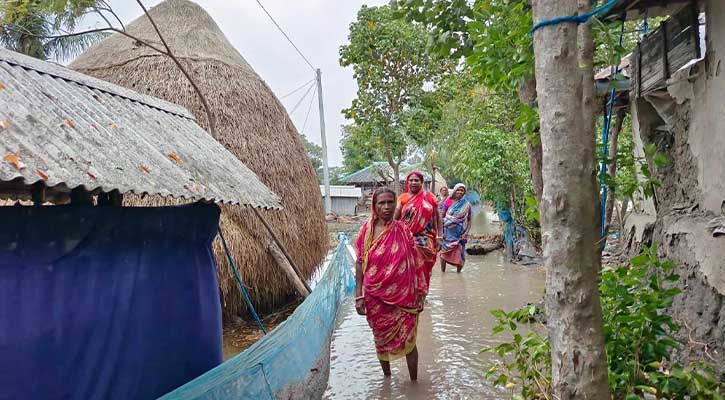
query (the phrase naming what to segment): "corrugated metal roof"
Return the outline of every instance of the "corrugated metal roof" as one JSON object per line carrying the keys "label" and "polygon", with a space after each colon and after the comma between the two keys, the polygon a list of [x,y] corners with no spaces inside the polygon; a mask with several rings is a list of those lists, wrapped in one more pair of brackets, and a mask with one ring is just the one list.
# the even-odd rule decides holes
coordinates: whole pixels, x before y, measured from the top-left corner
{"label": "corrugated metal roof", "polygon": [[[143,95],[67,69],[58,65],[41,61],[0,48],[0,166],[0,181],[29,184],[44,181],[47,186],[72,189],[81,186],[90,191],[99,189],[106,192],[116,189],[123,193],[146,193],[195,200],[204,200],[269,208],[280,208],[279,198],[266,187],[254,173],[197,124],[192,114],[182,107],[153,97]],[[17,160],[25,166],[17,169]]]}
{"label": "corrugated metal roof", "polygon": [[[386,162],[373,162],[372,164],[343,178],[342,181],[349,184],[379,183],[383,183],[388,179],[392,179],[393,173],[392,167]],[[404,163],[399,166],[400,174],[399,178],[400,182],[405,182],[406,174],[416,168]],[[429,173],[423,172],[426,182],[430,181],[431,177]],[[382,179],[384,175],[386,179]]]}
{"label": "corrugated metal roof", "polygon": [[[331,197],[339,197],[358,198],[362,198],[362,189],[358,187],[352,186],[344,186],[330,185],[330,193]],[[323,197],[325,194],[325,186],[320,184],[320,190]]]}
{"label": "corrugated metal roof", "polygon": [[626,15],[627,20],[635,20],[660,16],[672,15],[685,4],[690,4],[692,0],[618,0],[616,4],[607,13],[604,18],[611,21],[612,20],[621,19],[621,15]]}

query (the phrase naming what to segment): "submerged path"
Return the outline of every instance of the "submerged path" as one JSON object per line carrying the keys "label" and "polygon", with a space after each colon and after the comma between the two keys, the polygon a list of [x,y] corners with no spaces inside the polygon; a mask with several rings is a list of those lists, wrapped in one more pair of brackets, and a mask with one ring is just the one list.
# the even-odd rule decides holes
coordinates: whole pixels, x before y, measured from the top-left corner
{"label": "submerged path", "polygon": [[[375,354],[372,334],[364,317],[356,315],[352,299],[342,307],[332,344],[329,385],[325,394],[326,399],[492,399],[507,398],[506,394],[492,388],[483,377],[487,356],[478,353],[481,348],[495,343],[491,333],[494,322],[489,310],[497,308],[511,309],[540,300],[543,293],[545,275],[543,269],[506,264],[500,251],[483,256],[470,256],[462,273],[458,275],[452,267],[443,275],[437,266],[433,274],[427,306],[419,321],[418,342],[420,357],[418,383],[409,382],[405,359],[393,362],[393,376],[388,379],[384,378]],[[475,218],[473,233],[488,233],[492,231],[485,212],[478,212]]]}

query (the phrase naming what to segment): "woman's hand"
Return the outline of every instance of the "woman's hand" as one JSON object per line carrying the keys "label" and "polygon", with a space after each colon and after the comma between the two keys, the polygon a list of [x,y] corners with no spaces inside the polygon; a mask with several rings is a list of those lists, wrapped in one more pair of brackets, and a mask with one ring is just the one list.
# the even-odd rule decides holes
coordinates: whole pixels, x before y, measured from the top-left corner
{"label": "woman's hand", "polygon": [[423,294],[419,294],[417,298],[417,309],[419,313],[423,311],[424,310],[425,300],[425,295]]}
{"label": "woman's hand", "polygon": [[462,240],[467,241],[469,240],[469,235],[468,233],[464,233],[462,236]]}
{"label": "woman's hand", "polygon": [[355,307],[358,314],[363,316],[366,315],[365,303],[364,298],[356,298],[355,303]]}

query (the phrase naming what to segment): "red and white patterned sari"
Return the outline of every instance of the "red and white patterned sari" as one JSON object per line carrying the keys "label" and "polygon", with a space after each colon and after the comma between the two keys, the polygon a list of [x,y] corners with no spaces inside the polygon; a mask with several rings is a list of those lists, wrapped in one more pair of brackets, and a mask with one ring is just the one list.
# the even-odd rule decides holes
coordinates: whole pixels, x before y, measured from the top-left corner
{"label": "red and white patterned sari", "polygon": [[420,273],[418,266],[417,253],[411,232],[402,221],[391,221],[377,237],[373,237],[375,218],[362,226],[356,244],[358,257],[363,271],[363,291],[367,320],[373,332],[378,358],[383,361],[390,361],[407,355],[415,348],[418,316],[418,297],[422,293],[421,281],[425,279]]}

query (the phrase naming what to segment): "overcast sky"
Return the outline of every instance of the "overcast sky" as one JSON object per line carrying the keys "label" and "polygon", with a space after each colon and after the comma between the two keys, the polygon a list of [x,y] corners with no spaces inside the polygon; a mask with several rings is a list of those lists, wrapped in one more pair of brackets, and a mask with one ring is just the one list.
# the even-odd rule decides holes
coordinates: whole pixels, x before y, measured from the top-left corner
{"label": "overcast sky", "polygon": [[[356,93],[356,85],[351,70],[340,67],[338,61],[339,47],[347,41],[348,28],[362,4],[375,5],[386,4],[387,0],[261,0],[265,7],[285,30],[313,65],[322,69],[323,77],[323,97],[325,105],[328,149],[331,166],[341,166],[342,156],[339,148],[340,126],[346,122],[340,111],[349,106]],[[314,77],[312,70],[288,43],[254,0],[196,0],[213,18],[230,41],[279,97],[289,93]],[[298,129],[314,142],[320,144],[319,116],[316,98],[303,133],[303,127],[311,99],[312,92],[291,116]],[[129,22],[142,14],[136,2],[128,0],[111,0],[110,4],[124,22]],[[290,113],[304,93],[302,91],[281,101]],[[161,2],[157,0],[147,0],[143,3],[149,7]],[[87,22],[90,28],[94,22]]]}

